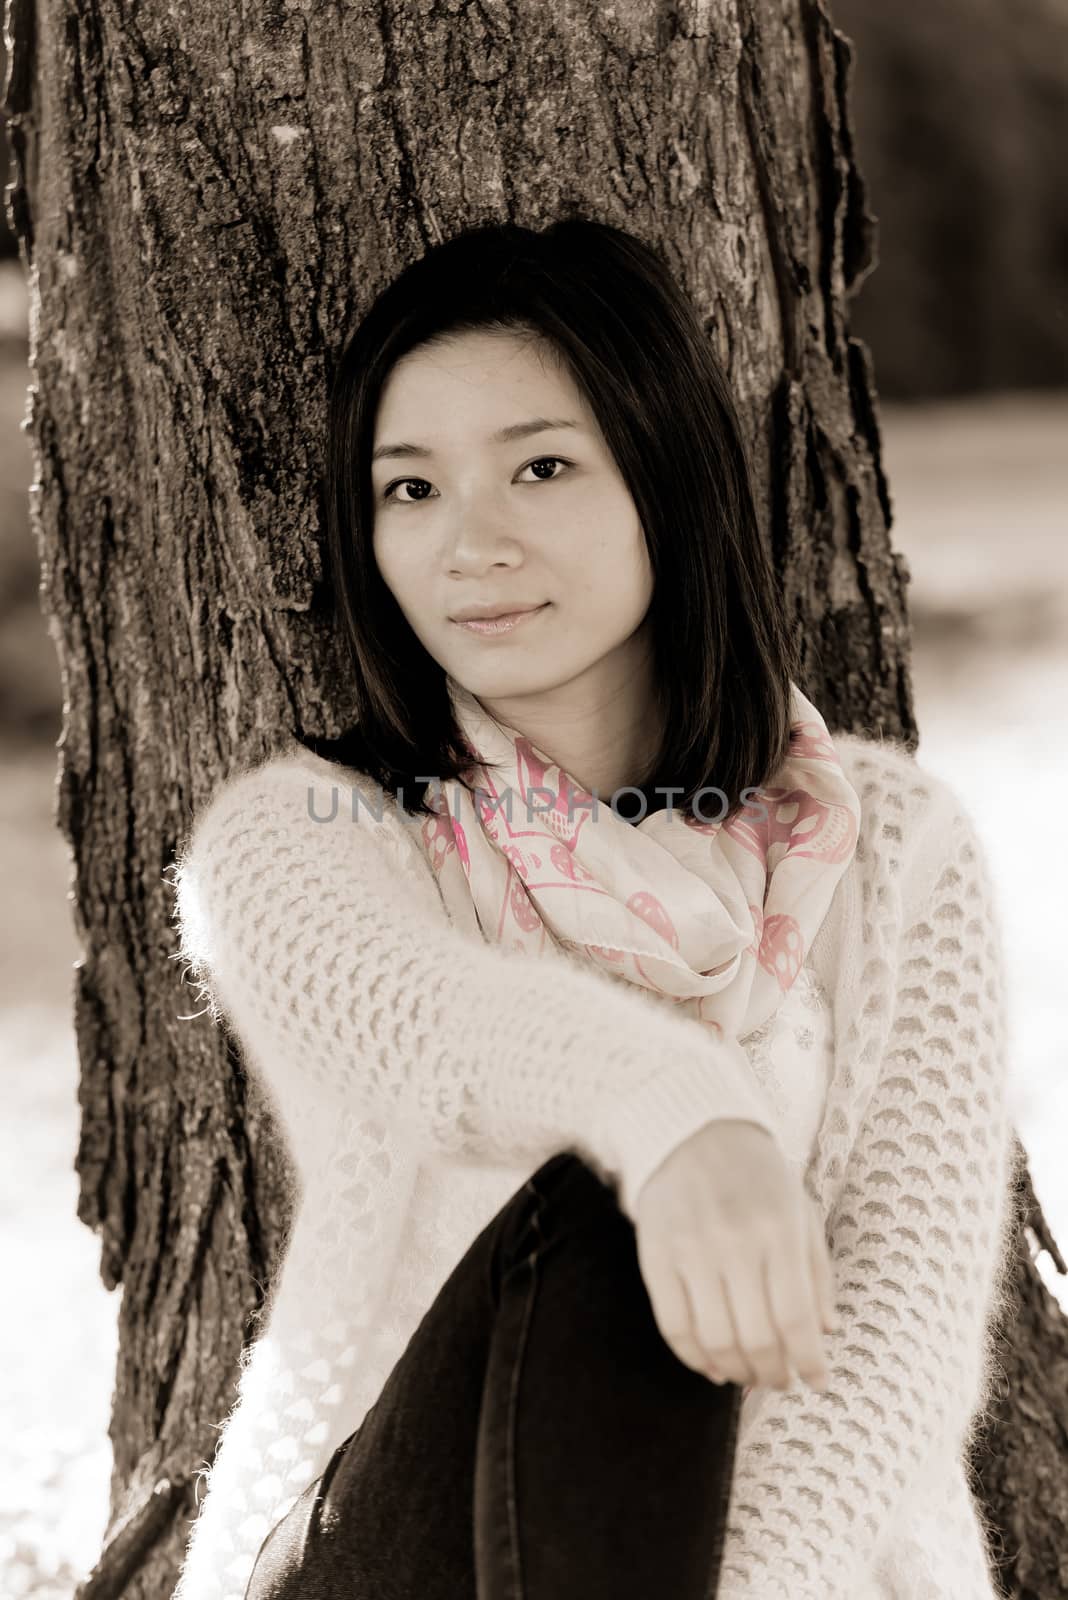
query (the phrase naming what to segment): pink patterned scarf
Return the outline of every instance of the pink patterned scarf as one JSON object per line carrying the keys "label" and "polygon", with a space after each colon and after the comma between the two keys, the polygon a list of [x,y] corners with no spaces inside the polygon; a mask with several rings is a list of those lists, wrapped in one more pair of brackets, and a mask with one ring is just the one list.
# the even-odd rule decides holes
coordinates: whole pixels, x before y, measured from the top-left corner
{"label": "pink patterned scarf", "polygon": [[[467,775],[479,788],[476,798],[456,780],[437,785],[426,797],[437,815],[422,826],[422,840],[450,914],[487,940],[533,954],[588,958],[608,973],[678,1002],[722,1037],[741,1039],[773,1014],[796,979],[856,846],[861,808],[817,708],[791,683],[791,751],[770,785],[759,789],[727,826],[693,819],[675,806],[632,824],[613,812],[610,800],[594,798],[525,738],[493,718],[450,676],[447,684],[458,724],[478,760]],[[711,791],[699,808],[713,819],[724,807],[719,791]]]}

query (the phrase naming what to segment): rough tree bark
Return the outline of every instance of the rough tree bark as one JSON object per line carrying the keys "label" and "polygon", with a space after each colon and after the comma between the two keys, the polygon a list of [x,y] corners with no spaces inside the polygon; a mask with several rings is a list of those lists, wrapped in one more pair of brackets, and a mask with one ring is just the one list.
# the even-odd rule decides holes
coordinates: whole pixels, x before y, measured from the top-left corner
{"label": "rough tree bark", "polygon": [[[195,1507],[192,1484],[230,1404],[247,1313],[262,1302],[284,1229],[281,1146],[268,1122],[247,1111],[238,1065],[180,984],[164,872],[192,814],[234,760],[266,752],[282,729],[339,733],[352,705],[325,617],[317,490],[325,387],[344,329],[382,283],[428,243],[463,223],[506,216],[537,225],[572,207],[659,240],[700,307],[739,396],[754,453],[763,525],[806,648],[804,686],[834,728],[915,737],[904,560],[892,550],[871,364],[848,330],[848,295],[874,263],[874,231],[853,149],[849,109],[850,49],[819,0],[616,0],[616,4],[368,0],[318,7],[301,0],[179,8],[156,0],[8,0],[13,56],[5,95],[16,166],[8,201],[32,284],[33,519],[65,697],[58,775],[58,823],[74,854],[73,910],[83,947],[74,996],[81,1065],[80,1218],[100,1235],[104,1282],[123,1287],[109,1544],[83,1595],[167,1596]],[[1016,1596],[1068,1597],[1065,1423],[1066,1324],[1034,1269],[1028,1239],[1043,1243],[1065,1271],[1029,1189],[1019,1250],[1020,1312],[1006,1349],[1007,1377],[980,1465],[987,1508],[1006,1537],[1006,1584]]]}

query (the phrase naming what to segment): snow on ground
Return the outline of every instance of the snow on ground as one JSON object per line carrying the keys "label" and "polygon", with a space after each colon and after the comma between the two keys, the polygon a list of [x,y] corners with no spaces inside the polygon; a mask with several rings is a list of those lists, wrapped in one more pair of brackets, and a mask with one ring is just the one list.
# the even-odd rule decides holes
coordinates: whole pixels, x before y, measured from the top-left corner
{"label": "snow on ground", "polygon": [[[1068,538],[1063,440],[1068,436],[1068,396],[1009,398],[883,413],[886,461],[895,503],[895,541],[910,559],[917,630],[915,672],[921,761],[953,782],[969,805],[988,850],[1000,896],[1013,1011],[1013,1104],[1044,1206],[1058,1239],[1068,1248],[1068,1174],[1058,1157],[1068,1125],[1068,1079],[1064,1059],[1068,998],[1060,919],[1068,898],[1068,855],[1057,833],[1057,805],[1068,786]],[[0,1126],[0,1242],[11,1314],[0,1320],[0,1412],[8,1422],[0,1468],[0,1590],[10,1600],[67,1600],[97,1554],[106,1522],[110,1448],[107,1437],[118,1301],[99,1285],[97,1239],[76,1219],[77,1069],[70,1015],[71,964],[78,955],[67,908],[68,854],[53,824],[54,750],[10,752],[0,793],[0,865],[12,914],[0,924],[0,1039],[5,1115]],[[1068,1310],[1068,1287],[1042,1258],[1045,1279]]]}
{"label": "snow on ground", "polygon": [[0,921],[0,1050],[4,1113],[0,1123],[0,1242],[8,1312],[0,1321],[0,1414],[5,1418],[5,1447],[0,1456],[0,1591],[6,1599],[67,1600],[97,1557],[106,1520],[111,1454],[108,1430],[118,1303],[99,1283],[99,1246],[94,1235],[76,1219],[77,1185],[73,1165],[78,1136],[77,1067],[70,1007],[71,965],[78,951],[67,913],[67,850],[51,820],[55,752],[47,749],[6,755],[0,794],[0,861],[9,915]]}

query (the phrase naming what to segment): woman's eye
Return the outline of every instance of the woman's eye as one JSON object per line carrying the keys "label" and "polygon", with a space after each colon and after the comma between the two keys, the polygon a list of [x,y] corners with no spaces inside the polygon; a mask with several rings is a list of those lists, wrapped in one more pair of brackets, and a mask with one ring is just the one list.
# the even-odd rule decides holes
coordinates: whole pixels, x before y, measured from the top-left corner
{"label": "woman's eye", "polygon": [[[427,489],[431,487],[426,480],[418,478],[408,478],[395,481],[387,486],[383,493],[383,500],[396,499],[395,491],[399,488],[415,484],[420,485]],[[415,497],[417,501],[426,498],[425,493]],[[415,503],[406,499],[402,499],[399,503]]]}
{"label": "woman's eye", "polygon": [[[555,463],[566,467],[570,467],[571,463],[563,458],[552,456],[544,456],[536,459],[520,470],[525,471],[532,467],[539,467],[547,463]],[[553,481],[560,474],[553,474],[553,478],[538,478],[533,481]]]}
{"label": "woman's eye", "polygon": [[[430,491],[433,486],[426,480],[419,478],[407,478],[392,481],[385,489],[382,496],[383,500],[394,500],[401,504],[416,503],[429,497],[426,492],[417,493],[412,497],[398,497],[396,493],[397,489],[418,485],[422,491]],[[564,458],[552,456],[544,456],[527,463],[519,472],[524,472],[535,467],[541,467],[548,463],[569,468],[573,464]],[[561,474],[554,472],[551,477],[539,476],[525,482],[551,482]]]}

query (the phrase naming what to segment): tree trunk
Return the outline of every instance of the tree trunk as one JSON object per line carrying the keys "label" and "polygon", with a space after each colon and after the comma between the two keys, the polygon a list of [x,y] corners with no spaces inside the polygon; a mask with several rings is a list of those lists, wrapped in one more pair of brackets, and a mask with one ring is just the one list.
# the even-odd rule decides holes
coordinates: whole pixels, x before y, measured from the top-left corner
{"label": "tree trunk", "polygon": [[[209,1021],[189,1019],[163,874],[191,817],[234,762],[267,753],[283,730],[337,734],[354,709],[325,614],[317,496],[327,375],[346,327],[386,280],[428,243],[470,221],[508,217],[537,226],[571,207],[661,241],[732,377],[753,450],[763,525],[806,648],[803,685],[834,729],[914,736],[905,563],[893,550],[868,354],[848,333],[848,294],[873,264],[873,224],[854,157],[848,103],[850,48],[814,0],[755,10],[752,0],[571,1],[565,8],[353,1],[343,8],[271,3],[177,9],[161,0],[8,0],[14,48],[6,101],[16,166],[10,208],[32,282],[34,525],[65,696],[57,820],[74,853],[73,907],[83,948],[74,994],[81,1066],[80,1217],[101,1236],[104,1282],[122,1287],[109,1542],[84,1595],[159,1598],[170,1593],[194,1508],[193,1481],[232,1402],[240,1349],[277,1263],[285,1217],[282,1144]],[[1066,1371],[1066,1324],[1043,1287],[1021,1231],[1018,1279],[1022,1305],[981,1471],[989,1512],[1007,1536],[1006,1580],[1017,1595],[1068,1596],[1064,1383],[1058,1412],[1041,1376]],[[1049,1250],[1037,1205],[1028,1193],[1028,1221]]]}

